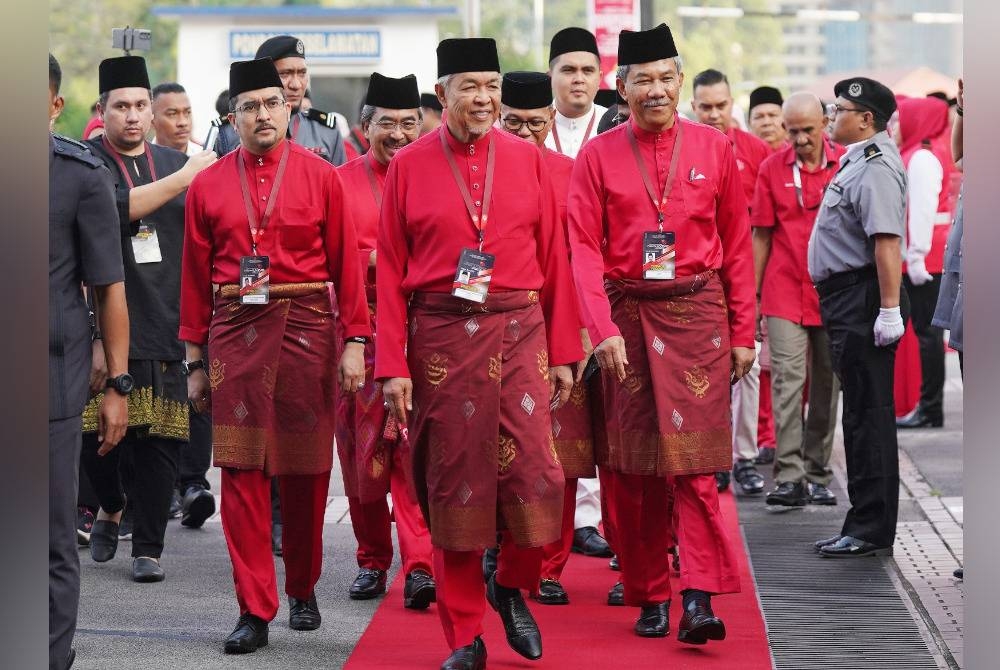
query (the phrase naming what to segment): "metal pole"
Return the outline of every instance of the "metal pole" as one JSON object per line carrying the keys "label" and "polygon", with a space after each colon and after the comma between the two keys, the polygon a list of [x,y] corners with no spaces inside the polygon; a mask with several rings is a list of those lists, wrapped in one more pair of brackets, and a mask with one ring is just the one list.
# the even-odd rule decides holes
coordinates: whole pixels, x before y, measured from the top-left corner
{"label": "metal pole", "polygon": [[534,10],[533,14],[534,22],[533,38],[535,54],[535,61],[536,67],[541,70],[547,70],[547,66],[544,62],[544,0],[534,0]]}
{"label": "metal pole", "polygon": [[653,26],[654,0],[640,0],[640,24],[642,30],[650,30]]}
{"label": "metal pole", "polygon": [[471,37],[479,37],[481,32],[481,4],[480,0],[471,0]]}

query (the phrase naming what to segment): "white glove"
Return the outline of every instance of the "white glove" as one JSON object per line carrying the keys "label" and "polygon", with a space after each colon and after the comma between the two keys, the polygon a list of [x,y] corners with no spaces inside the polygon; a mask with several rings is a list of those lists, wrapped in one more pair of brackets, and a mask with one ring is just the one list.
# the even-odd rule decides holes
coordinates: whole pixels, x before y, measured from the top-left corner
{"label": "white glove", "polygon": [[904,323],[902,319],[899,306],[891,308],[881,308],[878,316],[874,324],[874,337],[875,345],[879,347],[884,347],[890,345],[900,339],[904,333]]}
{"label": "white glove", "polygon": [[908,259],[906,272],[910,280],[914,286],[920,286],[929,282],[933,279],[932,275],[926,270],[924,257],[917,257],[912,259]]}

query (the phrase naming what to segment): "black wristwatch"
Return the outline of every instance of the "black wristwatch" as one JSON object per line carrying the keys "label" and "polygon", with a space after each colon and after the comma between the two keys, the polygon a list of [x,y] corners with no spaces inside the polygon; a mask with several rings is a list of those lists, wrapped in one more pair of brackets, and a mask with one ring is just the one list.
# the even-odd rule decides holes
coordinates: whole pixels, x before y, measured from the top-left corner
{"label": "black wristwatch", "polygon": [[113,378],[108,379],[106,383],[106,388],[113,389],[122,395],[129,395],[134,388],[134,379],[129,373],[124,373]]}
{"label": "black wristwatch", "polygon": [[182,369],[185,376],[189,376],[193,371],[200,369],[204,369],[205,367],[204,361],[200,359],[192,361],[182,361]]}
{"label": "black wristwatch", "polygon": [[368,343],[368,338],[361,336],[354,336],[345,338],[344,343],[356,343],[364,345]]}

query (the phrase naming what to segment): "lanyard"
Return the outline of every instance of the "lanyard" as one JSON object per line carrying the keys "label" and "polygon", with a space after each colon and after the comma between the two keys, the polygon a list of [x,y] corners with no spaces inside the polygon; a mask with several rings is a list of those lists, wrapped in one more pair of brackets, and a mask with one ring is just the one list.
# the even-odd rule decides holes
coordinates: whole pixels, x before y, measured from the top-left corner
{"label": "lanyard", "polygon": [[490,203],[494,178],[495,162],[495,151],[493,137],[490,136],[489,142],[485,183],[485,188],[482,203],[482,218],[477,213],[470,192],[459,170],[452,151],[444,135],[448,132],[446,124],[441,126],[440,139],[455,181],[461,193],[472,222],[478,233],[479,241],[479,250],[482,251],[484,236],[484,229],[487,224]]}
{"label": "lanyard", "polygon": [[[585,134],[581,142],[580,146],[588,140],[592,131],[596,115],[596,109],[592,107],[591,117],[585,130]],[[560,153],[563,153],[560,140],[559,141],[558,127],[558,123],[553,123],[552,131],[554,142],[556,146],[556,150]]]}
{"label": "lanyard", "polygon": [[381,210],[382,198],[382,191],[378,186],[374,170],[370,161],[374,160],[369,152],[363,159],[365,166],[372,194],[378,209]]}
{"label": "lanyard", "polygon": [[[102,134],[102,141],[103,145],[106,150],[116,162],[130,189],[134,188],[134,183],[120,155],[112,146],[106,136]],[[156,181],[157,177],[153,161],[151,148],[149,142],[145,142],[145,154],[148,164],[150,173],[151,181]]]}
{"label": "lanyard", "polygon": [[[796,192],[796,196],[799,207],[805,210],[805,207],[802,192],[802,187],[801,170],[798,159],[796,158],[793,164],[793,181]],[[821,166],[827,165],[825,147],[821,159]]]}
{"label": "lanyard", "polygon": [[259,224],[257,223],[256,208],[250,194],[243,151],[239,153],[239,159],[237,163],[242,193],[247,215],[251,237],[252,251],[253,255],[257,256],[257,244],[260,239],[273,211],[284,174],[291,146],[286,142],[283,152],[278,165],[269,200]]}
{"label": "lanyard", "polygon": [[645,163],[641,155],[632,125],[628,123],[627,132],[631,148],[647,192],[658,215],[657,219],[659,232],[663,231],[664,212],[667,200],[672,189],[678,163],[683,134],[683,125],[678,119],[674,122],[678,124],[677,135],[674,142],[668,173],[662,189],[662,197],[658,199],[654,190],[652,182]]}

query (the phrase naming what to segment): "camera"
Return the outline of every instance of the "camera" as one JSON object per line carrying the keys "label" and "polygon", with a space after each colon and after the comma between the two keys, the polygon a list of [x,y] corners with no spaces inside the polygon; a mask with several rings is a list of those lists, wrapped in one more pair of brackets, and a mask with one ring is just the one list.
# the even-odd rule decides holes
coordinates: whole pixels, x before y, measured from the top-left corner
{"label": "camera", "polygon": [[124,28],[115,28],[112,32],[112,47],[124,50],[127,56],[132,50],[143,51],[151,51],[151,31],[147,29],[135,28],[127,26]]}

